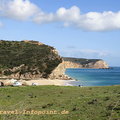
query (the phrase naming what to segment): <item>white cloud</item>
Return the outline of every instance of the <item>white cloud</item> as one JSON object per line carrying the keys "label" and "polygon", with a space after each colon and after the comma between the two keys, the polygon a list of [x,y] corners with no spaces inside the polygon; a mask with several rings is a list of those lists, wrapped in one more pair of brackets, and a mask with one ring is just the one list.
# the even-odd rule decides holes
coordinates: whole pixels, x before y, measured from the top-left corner
{"label": "white cloud", "polygon": [[[36,23],[40,24],[44,23],[45,24],[53,22],[62,22],[65,27],[70,27],[70,26],[85,30],[94,31],[103,31],[116,30],[120,29],[120,11],[116,12],[109,11],[99,12],[90,12],[83,14],[80,12],[80,8],[79,8],[76,6],[72,6],[72,7],[67,9],[63,7],[58,9],[55,13],[46,13],[39,8],[39,7],[28,0],[8,0],[6,3],[1,5],[0,8],[0,16],[2,16],[14,19],[23,20],[30,20]],[[3,0],[0,0],[1,1]]]}
{"label": "white cloud", "polygon": [[45,14],[44,12],[41,14],[36,15],[35,19],[34,17],[34,22],[40,23],[41,25],[41,23],[58,22],[63,22],[64,26],[67,27],[71,26],[86,30],[95,31],[104,31],[111,30],[120,29],[120,11],[117,12],[107,11],[101,13],[99,12],[89,12],[85,14],[81,14],[80,11],[80,9],[76,6],[74,6],[68,9],[64,8],[59,8],[56,12],[56,13]]}
{"label": "white cloud", "polygon": [[89,49],[70,49],[72,50],[69,49],[67,50],[63,50],[60,52],[61,56],[72,57],[85,58],[92,58],[90,59],[95,58],[101,58],[101,59],[108,56],[110,53],[106,51],[102,51]]}
{"label": "white cloud", "polygon": [[28,0],[7,0],[9,1],[3,4],[2,5],[0,8],[2,16],[4,16],[15,19],[22,20],[26,20],[33,16],[37,13],[38,13],[39,9],[36,5],[32,3]]}
{"label": "white cloud", "polygon": [[35,16],[34,21],[33,19],[34,22],[42,24],[42,23],[55,22],[64,22],[66,25],[68,22],[72,22],[75,21],[79,19],[80,11],[78,7],[74,6],[70,8],[71,9],[60,8],[55,12],[57,13],[52,13],[48,14],[43,12],[41,12]]}
{"label": "white cloud", "polygon": [[55,16],[53,13],[47,14],[41,11],[42,12],[40,12],[34,17],[33,21],[36,23],[40,24],[45,23],[52,22],[56,21]]}
{"label": "white cloud", "polygon": [[78,27],[89,30],[96,31],[112,30],[116,29],[120,29],[120,12],[117,12],[115,13],[111,11],[107,11],[107,12],[100,13],[96,12],[90,12],[86,14],[82,15],[81,16],[80,22],[79,20],[77,24],[76,22],[77,27]]}
{"label": "white cloud", "polygon": [[69,9],[61,8],[58,9],[56,13],[58,13],[56,15],[59,21],[60,20],[64,22],[69,22],[67,21],[71,22],[75,22],[79,20],[80,18],[80,9],[78,7],[74,6]]}

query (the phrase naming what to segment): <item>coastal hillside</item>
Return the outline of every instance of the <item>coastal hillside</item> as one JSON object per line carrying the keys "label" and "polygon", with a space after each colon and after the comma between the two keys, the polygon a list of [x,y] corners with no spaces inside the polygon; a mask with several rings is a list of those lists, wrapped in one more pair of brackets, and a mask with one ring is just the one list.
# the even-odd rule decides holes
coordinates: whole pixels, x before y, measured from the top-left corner
{"label": "coastal hillside", "polygon": [[37,41],[27,41],[29,40],[21,41],[7,41],[1,40],[0,43],[0,77],[10,78],[14,78],[18,79],[23,78],[48,78],[49,76],[52,72],[62,61],[62,59],[58,54],[55,48],[52,47],[41,43]]}
{"label": "coastal hillside", "polygon": [[27,40],[21,41],[8,41],[0,40],[0,78],[6,78],[25,79],[32,79],[41,78],[60,79],[72,79],[65,75],[65,69],[68,68],[108,68],[108,66],[106,62],[102,60],[98,59],[87,59],[69,58],[67,57],[61,58],[55,48],[52,47],[44,44],[37,41],[32,41]]}
{"label": "coastal hillside", "polygon": [[63,63],[66,69],[67,68],[98,68],[96,69],[103,68],[109,68],[108,64],[104,61],[100,59],[90,59],[78,58],[64,57],[63,56],[64,63]]}
{"label": "coastal hillside", "polygon": [[70,87],[64,86],[33,86],[29,87],[7,87],[2,89],[1,87],[0,92],[0,107],[1,109],[0,120],[120,120],[120,86],[115,86],[95,87],[82,87],[68,86]]}

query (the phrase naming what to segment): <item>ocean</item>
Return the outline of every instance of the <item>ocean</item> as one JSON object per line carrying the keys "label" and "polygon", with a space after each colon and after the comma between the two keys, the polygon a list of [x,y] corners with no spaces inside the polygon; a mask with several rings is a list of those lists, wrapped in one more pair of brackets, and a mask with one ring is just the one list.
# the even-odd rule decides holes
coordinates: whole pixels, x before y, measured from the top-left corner
{"label": "ocean", "polygon": [[120,67],[112,67],[109,69],[81,69],[77,68],[71,69],[73,68],[67,69],[66,70],[66,74],[70,76],[72,78],[77,80],[78,81],[73,81],[69,83],[75,86],[81,85],[82,86],[107,86],[116,85],[120,85]]}

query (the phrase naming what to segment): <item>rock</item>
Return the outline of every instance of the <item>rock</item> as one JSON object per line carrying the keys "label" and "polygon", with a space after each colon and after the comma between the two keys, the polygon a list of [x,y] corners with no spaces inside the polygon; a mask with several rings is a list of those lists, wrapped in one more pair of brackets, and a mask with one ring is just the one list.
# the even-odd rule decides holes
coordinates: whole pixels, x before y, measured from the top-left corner
{"label": "rock", "polygon": [[72,80],[72,78],[68,77],[70,76],[65,75],[65,71],[66,69],[64,62],[64,61],[58,65],[52,72],[49,76],[50,79],[57,79],[68,80]]}
{"label": "rock", "polygon": [[108,64],[104,61],[102,60],[100,60],[96,62],[95,63],[92,67],[93,68],[98,68],[100,69],[107,68],[105,69],[109,68]]}
{"label": "rock", "polygon": [[109,68],[108,64],[104,61],[100,59],[89,59],[75,58],[63,58],[64,61],[63,62],[65,68],[92,68],[101,69],[105,69]]}

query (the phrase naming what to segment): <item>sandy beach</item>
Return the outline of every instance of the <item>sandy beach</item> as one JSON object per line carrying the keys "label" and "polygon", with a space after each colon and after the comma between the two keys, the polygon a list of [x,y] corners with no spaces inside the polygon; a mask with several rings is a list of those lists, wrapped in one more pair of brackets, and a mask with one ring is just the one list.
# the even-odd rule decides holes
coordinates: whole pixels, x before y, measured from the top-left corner
{"label": "sandy beach", "polygon": [[[66,80],[52,79],[54,80],[49,79],[45,79],[41,78],[42,79],[32,80],[17,80],[23,85],[30,86],[34,84],[39,85],[51,85],[64,86],[73,86],[69,83],[72,81],[76,81],[74,80]],[[4,83],[4,85],[12,85],[13,84],[13,80],[12,79],[8,79],[6,80],[0,80],[0,81]]]}

